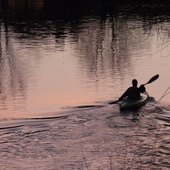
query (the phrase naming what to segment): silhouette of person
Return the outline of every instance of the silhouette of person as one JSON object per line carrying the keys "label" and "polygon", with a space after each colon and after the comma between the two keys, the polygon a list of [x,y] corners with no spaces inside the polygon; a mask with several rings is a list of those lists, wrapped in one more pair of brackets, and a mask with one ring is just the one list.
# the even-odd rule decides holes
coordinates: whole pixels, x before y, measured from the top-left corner
{"label": "silhouette of person", "polygon": [[132,82],[132,86],[127,89],[119,99],[119,100],[123,100],[124,98],[131,99],[140,99],[140,93],[144,93],[146,90],[144,86],[145,85],[141,85],[139,88],[137,87],[138,81],[135,79],[133,79]]}

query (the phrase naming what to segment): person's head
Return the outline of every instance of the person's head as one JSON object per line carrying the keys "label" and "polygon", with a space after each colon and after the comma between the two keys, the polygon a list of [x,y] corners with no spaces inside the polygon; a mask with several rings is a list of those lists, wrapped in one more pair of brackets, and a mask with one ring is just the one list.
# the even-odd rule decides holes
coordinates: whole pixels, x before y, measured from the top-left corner
{"label": "person's head", "polygon": [[132,82],[133,87],[137,87],[138,81],[135,79],[133,79]]}

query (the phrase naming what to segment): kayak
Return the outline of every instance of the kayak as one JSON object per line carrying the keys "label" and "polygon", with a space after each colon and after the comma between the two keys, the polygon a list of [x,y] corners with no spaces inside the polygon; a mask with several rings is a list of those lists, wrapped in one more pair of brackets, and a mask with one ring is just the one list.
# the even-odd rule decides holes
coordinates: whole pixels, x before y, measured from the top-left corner
{"label": "kayak", "polygon": [[120,104],[120,110],[131,110],[139,108],[144,105],[147,101],[149,96],[147,93],[143,93],[142,95],[141,93],[140,99],[136,100],[137,99],[133,100],[135,99],[124,99]]}

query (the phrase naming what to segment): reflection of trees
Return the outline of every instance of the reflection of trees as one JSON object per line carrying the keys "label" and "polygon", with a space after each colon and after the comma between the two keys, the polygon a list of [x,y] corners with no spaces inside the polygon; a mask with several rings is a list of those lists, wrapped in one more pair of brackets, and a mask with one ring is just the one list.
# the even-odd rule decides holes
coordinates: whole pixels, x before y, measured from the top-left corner
{"label": "reflection of trees", "polygon": [[11,100],[15,101],[17,97],[23,98],[22,99],[21,101],[24,102],[26,90],[26,83],[25,85],[26,76],[23,71],[22,68],[23,65],[20,61],[15,54],[15,53],[13,50],[13,46],[11,42],[10,41],[10,37],[8,29],[8,25],[0,25],[1,32],[0,47],[1,45],[0,57],[1,61],[0,62],[0,89],[2,93],[2,95],[5,95],[6,97],[2,99],[7,100]]}
{"label": "reflection of trees", "polygon": [[0,0],[0,9],[6,12],[8,18],[19,19],[30,19],[34,20],[39,18],[44,19],[48,19],[52,20],[56,19],[56,18],[65,20],[69,20],[73,17],[77,18],[81,16],[88,15],[89,15],[89,12],[93,11],[93,13],[100,13],[102,2],[102,0],[81,0],[83,1],[75,0],[72,1],[68,0]]}
{"label": "reflection of trees", "polygon": [[95,77],[97,80],[99,76],[105,76],[108,70],[113,77],[115,73],[119,72],[122,76],[128,72],[132,72],[131,68],[132,62],[131,64],[130,51],[130,44],[138,44],[138,46],[142,46],[139,40],[143,39],[138,34],[137,29],[133,31],[129,28],[129,20],[115,19],[111,20],[107,19],[101,22],[98,20],[90,22],[85,24],[84,29],[77,35],[79,36],[78,41],[78,48],[80,52],[80,63],[87,65],[80,68],[83,69],[87,69],[86,71],[89,75]]}
{"label": "reflection of trees", "polygon": [[80,68],[84,74],[88,74],[88,77],[92,78],[97,81],[99,80],[101,76],[105,78],[106,72],[109,72],[112,77],[118,73],[121,74],[121,77],[124,78],[128,71],[129,75],[133,72],[133,68],[135,67],[133,64],[132,57],[130,56],[140,57],[141,48],[144,53],[150,46],[149,41],[144,40],[148,38],[152,28],[156,23],[156,28],[160,23],[160,31],[167,35],[169,34],[169,26],[165,24],[163,25],[160,21],[159,24],[157,18],[151,17],[144,21],[141,17],[137,16],[126,17],[119,15],[121,16],[112,16],[102,20],[101,22],[97,19],[83,24],[81,32],[78,35],[78,49],[80,52],[80,63],[85,64],[82,66],[81,64]]}
{"label": "reflection of trees", "polygon": [[2,71],[2,43],[1,30],[1,21],[0,24],[0,94],[2,90],[2,73],[1,75]]}
{"label": "reflection of trees", "polygon": [[[154,3],[154,9],[151,4],[146,5],[143,3],[137,3],[127,4],[122,0],[121,3],[114,1],[109,0],[103,1],[84,1],[73,1],[71,4],[69,0],[58,1],[52,0],[25,0],[21,1],[17,0],[0,0],[1,4],[5,8],[8,15],[8,24],[10,24],[11,19],[15,19],[19,20],[21,18],[25,20],[29,19],[26,25],[19,21],[18,24],[13,26],[16,33],[17,32],[21,32],[21,39],[24,37],[30,39],[36,39],[38,34],[43,39],[48,38],[48,34],[43,35],[43,31],[49,30],[49,34],[51,34],[55,35],[56,45],[62,50],[64,46],[64,42],[68,32],[68,27],[74,41],[78,41],[78,46],[80,53],[85,57],[80,59],[88,63],[89,67],[89,73],[94,73],[97,77],[97,70],[102,69],[104,72],[106,64],[110,68],[121,68],[120,73],[122,69],[128,68],[129,63],[128,52],[128,40],[127,40],[129,36],[127,19],[134,13],[141,16],[137,19],[144,21],[142,26],[145,31],[149,30],[153,25],[157,23],[157,18],[153,15],[157,15],[158,5]],[[101,22],[97,22],[97,20],[92,21],[87,24],[84,23],[81,18],[88,15],[94,15],[94,18],[100,16],[101,18]],[[118,21],[119,12],[123,13],[124,19]],[[46,20],[51,20],[55,21],[51,24],[46,24]],[[30,19],[35,20],[35,16],[37,16],[36,21],[36,25],[34,22],[30,22]],[[164,4],[162,11],[167,12],[166,7]],[[90,27],[86,30],[82,27]],[[144,14],[141,10],[145,10]],[[146,13],[147,9],[150,13]],[[43,17],[40,15],[43,14]]]}
{"label": "reflection of trees", "polygon": [[[1,7],[0,8],[0,9],[4,11],[6,16],[5,17],[16,19],[23,18],[29,18],[31,16],[34,18],[31,19],[35,19],[36,13],[34,12],[39,11],[41,11],[43,9],[44,3],[45,0],[21,0],[23,1],[17,0],[0,0]],[[30,14],[31,12],[31,15]],[[34,17],[33,16],[34,14]]]}
{"label": "reflection of trees", "polygon": [[[157,8],[149,8],[150,5],[131,3],[133,4],[122,4],[111,0],[101,1],[90,0],[74,1],[74,3],[69,0],[58,1],[54,0],[22,0],[24,1],[16,0],[0,0],[1,7],[0,7],[7,16],[3,18],[7,24],[11,26],[14,32],[20,33],[17,38],[30,40],[29,39],[45,41],[50,34],[55,36],[56,45],[60,50],[64,50],[65,40],[66,36],[71,35],[70,39],[78,44],[77,48],[80,52],[80,63],[85,63],[87,67],[79,66],[83,69],[87,69],[85,72],[98,81],[99,76],[105,76],[108,70],[113,77],[115,69],[123,75],[124,69],[130,69],[127,71],[131,71],[131,59],[129,54],[130,50],[129,44],[138,44],[138,46],[144,46],[141,43],[140,38],[137,31],[145,30],[146,32],[152,28],[154,24],[161,23],[160,18],[157,17],[158,5],[153,4]],[[17,60],[14,55],[12,49],[8,44],[8,40],[7,38],[6,47],[8,49],[10,58],[8,58],[8,62],[11,69],[10,73],[13,78],[13,81],[19,80],[21,88],[23,85],[22,78],[16,77],[17,70],[15,60]],[[136,22],[141,20],[140,28],[138,29],[129,28],[129,21],[135,12],[136,18]],[[169,13],[165,5],[161,10],[161,12],[165,11],[165,15]],[[84,17],[97,18],[93,20],[83,20]],[[13,20],[18,20],[17,24],[12,23]],[[2,51],[1,49],[0,55],[2,63]],[[121,12],[120,16],[124,18],[119,18],[119,12]],[[11,82],[12,86],[17,83]],[[50,24],[46,21],[51,21]],[[2,44],[0,44],[1,48],[2,49]],[[143,9],[145,13],[142,12]]]}

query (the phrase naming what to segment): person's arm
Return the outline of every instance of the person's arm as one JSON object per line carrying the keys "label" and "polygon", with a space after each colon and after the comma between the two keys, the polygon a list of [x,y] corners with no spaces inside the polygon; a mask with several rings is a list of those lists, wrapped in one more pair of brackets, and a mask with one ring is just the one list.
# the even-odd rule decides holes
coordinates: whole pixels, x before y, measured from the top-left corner
{"label": "person's arm", "polygon": [[128,88],[119,99],[119,100],[123,100],[126,96],[127,98],[128,92]]}
{"label": "person's arm", "polygon": [[144,85],[142,84],[139,88],[140,92],[142,93],[146,92],[146,89]]}

